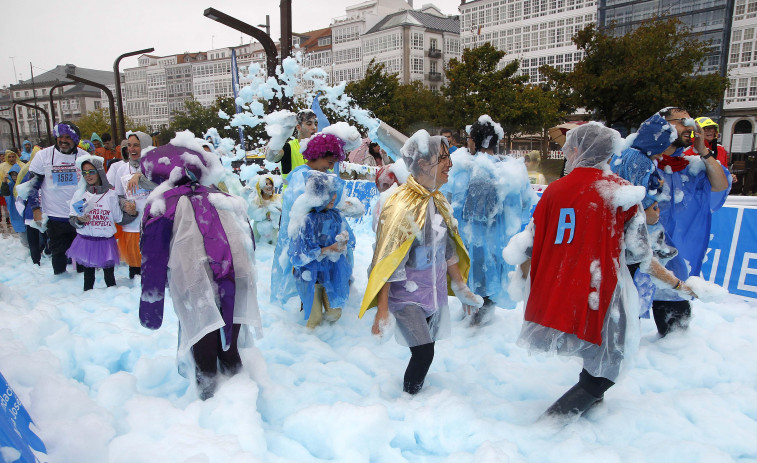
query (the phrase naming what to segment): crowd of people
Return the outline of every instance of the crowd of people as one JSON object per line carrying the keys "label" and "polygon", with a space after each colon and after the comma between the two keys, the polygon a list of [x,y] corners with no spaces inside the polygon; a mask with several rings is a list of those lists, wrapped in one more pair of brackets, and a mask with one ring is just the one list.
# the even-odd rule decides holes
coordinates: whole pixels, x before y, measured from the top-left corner
{"label": "crowd of people", "polygon": [[436,137],[421,129],[406,140],[397,154],[366,138],[348,157],[378,168],[375,184],[381,193],[372,207],[376,240],[366,288],[354,288],[356,239],[348,219],[366,214],[361,202],[347,195],[345,184],[333,167],[348,158],[345,140],[336,133],[320,132],[314,112],[299,111],[289,141],[266,147],[267,160],[281,163],[281,177],[261,174],[244,185],[224,167],[215,145],[184,131],[166,145],[154,148],[148,134],[129,131],[118,156],[108,135],[93,136],[83,145],[77,125],[67,121],[55,125],[55,145],[40,150],[25,143],[22,155],[10,149],[0,167],[9,219],[29,247],[31,261],[38,265],[46,248],[55,275],[65,273],[69,264],[83,274],[83,290],[93,289],[96,269],[102,269],[106,286],[115,286],[114,269],[122,261],[142,286],[139,315],[142,325],[153,330],[162,325],[166,285],[179,321],[179,370],[188,377],[193,366],[198,394],[203,400],[214,396],[219,374],[234,375],[242,368],[239,350],[262,330],[254,256],[256,245],[273,245],[270,303],[283,305],[297,296],[304,324],[309,331],[342,318],[351,289],[363,295],[358,317],[376,308],[371,333],[382,336],[393,329],[396,340],[411,350],[404,374],[403,391],[414,395],[421,390],[434,357],[435,342],[451,335],[449,296],[457,296],[472,327],[488,324],[498,309],[512,309],[523,300],[524,322],[518,343],[532,350],[580,357],[584,364],[577,384],[547,410],[548,417],[580,415],[601,399],[619,377],[624,358],[633,350],[640,317],[653,317],[661,337],[688,325],[696,287],[686,282],[699,274],[710,237],[711,214],[724,203],[732,181],[708,135],[706,119],[693,120],[683,108],[670,107],[659,110],[623,141],[619,133],[594,121],[568,131],[565,144],[566,174],[536,196],[532,156],[519,159],[496,152],[504,133],[500,125],[484,114],[466,128],[466,146],[455,147],[455,134],[445,129]]}

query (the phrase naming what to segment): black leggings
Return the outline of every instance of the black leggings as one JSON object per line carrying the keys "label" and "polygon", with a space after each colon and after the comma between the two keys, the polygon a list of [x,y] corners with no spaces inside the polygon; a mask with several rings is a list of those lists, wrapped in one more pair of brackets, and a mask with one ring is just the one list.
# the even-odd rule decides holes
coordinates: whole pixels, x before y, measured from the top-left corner
{"label": "black leggings", "polygon": [[218,370],[218,363],[220,362],[222,373],[232,375],[238,372],[242,364],[238,349],[237,343],[241,326],[240,324],[234,324],[232,330],[232,337],[230,346],[228,350],[224,351],[222,347],[220,334],[219,330],[215,330],[202,338],[192,346],[192,352],[196,367],[198,377],[202,375],[212,377],[216,375]]}
{"label": "black leggings", "polygon": [[434,357],[434,348],[435,342],[431,343],[410,347],[411,355],[407,368],[405,372],[403,390],[411,394],[416,394],[421,390],[426,376]]}
{"label": "black leggings", "polygon": [[[84,291],[93,289],[94,284],[95,280],[95,268],[83,266],[84,282]],[[110,267],[108,268],[103,268],[104,278],[105,282],[108,287],[115,286],[116,284],[114,274],[114,267]]]}

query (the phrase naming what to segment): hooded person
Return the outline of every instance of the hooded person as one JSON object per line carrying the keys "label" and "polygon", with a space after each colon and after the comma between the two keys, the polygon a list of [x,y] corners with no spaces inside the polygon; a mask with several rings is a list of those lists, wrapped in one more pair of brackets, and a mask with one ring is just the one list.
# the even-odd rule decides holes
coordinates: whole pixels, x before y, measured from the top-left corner
{"label": "hooded person", "polygon": [[[652,252],[647,238],[644,214],[639,204],[646,194],[645,187],[632,185],[610,172],[607,162],[620,147],[621,139],[619,133],[596,122],[590,122],[568,132],[564,148],[568,175],[548,185],[536,207],[532,220],[525,230],[511,240],[503,254],[511,265],[525,263],[531,285],[527,289],[523,326],[517,343],[533,351],[580,357],[583,361],[583,369],[576,384],[547,410],[546,416],[568,417],[583,413],[600,400],[618,378],[623,360],[638,349],[639,335],[638,321],[639,304],[629,267],[637,264],[642,271],[650,271]],[[679,290],[689,291],[679,280]]]}
{"label": "hooded person", "polygon": [[95,147],[91,142],[91,141],[87,139],[84,139],[79,141],[78,147],[90,154],[94,154],[96,148]]}
{"label": "hooded person", "polygon": [[[55,125],[53,132],[56,140],[54,145],[39,151],[30,164],[29,169],[30,177],[28,181],[30,185],[25,196],[32,211],[34,220],[39,228],[46,228],[54,275],[66,272],[67,262],[66,252],[77,235],[76,230],[69,222],[70,201],[77,188],[80,174],[76,167],[76,160],[81,156],[87,155],[87,152],[77,147],[80,140],[79,128],[71,122],[65,121]],[[43,213],[47,218],[43,224]]]}
{"label": "hooded person", "polygon": [[162,325],[166,284],[169,289],[180,327],[178,349],[180,373],[186,376],[186,362],[193,363],[198,394],[204,400],[213,396],[218,383],[217,371],[230,375],[236,374],[242,366],[238,348],[251,341],[249,326],[259,334],[262,330],[256,292],[257,283],[252,232],[246,217],[246,205],[242,199],[222,192],[213,186],[223,174],[224,170],[217,157],[198,148],[192,134],[187,131],[178,134],[170,143],[146,152],[139,166],[145,178],[159,186],[150,193],[143,213],[141,243],[143,259],[139,315],[142,325],[150,329],[157,329]]}
{"label": "hooded person", "polygon": [[300,195],[292,206],[292,219],[285,231],[289,234],[291,241],[288,251],[299,296],[301,300],[307,328],[313,329],[319,325],[323,318],[332,323],[339,319],[349,294],[349,283],[352,273],[352,263],[347,254],[348,249],[354,249],[355,238],[350,227],[339,210],[334,207],[339,202],[345,183],[335,175],[311,170],[305,173],[306,181],[304,194]]}
{"label": "hooded person", "polygon": [[[663,181],[657,170],[656,162],[666,153],[671,153],[671,146],[677,137],[676,129],[659,114],[655,114],[641,124],[637,132],[628,136],[625,141],[626,148],[620,153],[615,153],[610,162],[610,168],[615,174],[634,185],[646,188],[646,194],[641,204],[647,216],[647,228],[649,240],[654,254],[664,265],[677,256],[677,250],[665,242],[664,230],[659,221],[659,208],[655,197],[662,191]],[[650,275],[644,272],[635,272],[634,278],[642,304],[641,314],[646,317],[652,305],[652,300],[656,290]],[[684,276],[686,263],[680,258],[669,266],[677,269],[676,273]]]}
{"label": "hooded person", "polygon": [[96,268],[102,268],[105,282],[108,287],[115,286],[114,268],[119,262],[119,255],[115,237],[116,223],[125,224],[133,221],[137,215],[133,204],[126,204],[120,201],[113,188],[108,182],[104,167],[104,160],[98,156],[84,155],[76,159],[76,166],[80,173],[80,178],[77,189],[70,201],[69,223],[76,229],[77,236],[65,254],[83,268],[84,291],[91,290],[94,286]]}
{"label": "hooded person", "polygon": [[[93,132],[90,137],[90,140],[95,150],[96,150],[103,146],[103,139],[95,132]],[[107,163],[105,167],[107,168]]]}
{"label": "hooded person", "polygon": [[424,130],[420,130],[407,140],[400,152],[410,174],[407,179],[386,201],[381,211],[374,253],[367,286],[358,317],[363,316],[369,308],[378,307],[371,330],[374,335],[382,335],[387,328],[391,313],[396,323],[395,335],[398,342],[410,348],[411,356],[404,377],[403,390],[411,394],[419,393],[433,359],[435,341],[447,337],[450,331],[448,295],[455,295],[465,304],[479,308],[484,302],[465,285],[469,268],[469,257],[458,231],[449,203],[439,189],[447,180],[451,164],[446,137],[431,136]]}
{"label": "hooded person", "polygon": [[40,228],[33,219],[33,212],[27,199],[31,185],[28,181],[30,177],[28,170],[29,166],[36,155],[41,150],[36,145],[32,150],[29,163],[25,164],[20,170],[17,176],[13,192],[16,208],[23,219],[24,223],[26,238],[30,253],[30,257],[33,263],[37,265],[41,265],[41,257],[46,239],[44,234],[45,230]]}
{"label": "hooded person", "polygon": [[[691,276],[700,276],[703,262],[708,251],[711,235],[712,214],[723,206],[731,188],[732,177],[726,168],[717,161],[716,153],[707,147],[704,133],[699,124],[690,117],[688,112],[682,108],[668,107],[659,112],[676,130],[677,136],[670,148],[671,154],[666,152],[657,163],[657,173],[663,180],[662,189],[655,197],[659,205],[659,220],[666,233],[666,243],[678,250],[678,257],[669,261],[666,265],[680,279],[685,281]],[[659,335],[664,336],[674,329],[686,329],[691,316],[690,298],[671,290],[657,287],[652,311]],[[684,155],[684,149],[693,146],[693,155]]]}
{"label": "hooded person", "polygon": [[465,246],[470,255],[471,267],[467,282],[472,291],[484,299],[484,304],[470,319],[471,327],[487,323],[494,314],[495,307],[514,309],[516,304],[508,295],[509,275],[516,268],[504,261],[501,251],[512,237],[528,223],[532,207],[538,199],[531,187],[525,164],[511,157],[494,155],[494,149],[504,134],[502,127],[484,114],[468,128],[468,150],[461,149],[452,154],[453,166],[450,172],[450,180],[441,190],[449,200]]}
{"label": "hooded person", "polygon": [[[287,231],[290,219],[289,214],[295,201],[305,190],[305,173],[314,170],[325,172],[332,168],[336,162],[344,160],[344,142],[338,137],[332,134],[318,133],[309,140],[302,154],[306,162],[290,172],[285,181],[288,186],[282,196],[282,212],[280,230]],[[289,299],[297,294],[296,287],[288,252],[290,241],[289,234],[285,232],[278,234],[272,265],[271,288],[271,302],[277,302],[283,306]]]}
{"label": "hooded person", "polygon": [[254,184],[254,191],[250,196],[248,211],[250,216],[253,220],[253,230],[256,242],[263,241],[274,245],[277,241],[282,210],[282,199],[280,194],[275,192],[276,182],[273,176],[268,174],[258,176]]}
{"label": "hooded person", "polygon": [[30,161],[33,148],[32,143],[28,140],[25,139],[22,143],[22,150],[19,157],[22,162],[27,163]]}
{"label": "hooded person", "polygon": [[7,185],[9,194],[4,196],[5,199],[8,206],[8,211],[11,225],[14,232],[18,233],[23,243],[26,245],[26,231],[23,217],[15,205],[15,201],[13,193],[16,183],[21,180],[18,176],[21,170],[21,165],[17,163],[11,166],[7,174]]}
{"label": "hooded person", "polygon": [[126,201],[135,204],[138,215],[137,220],[123,226],[118,234],[118,245],[121,258],[129,267],[129,278],[131,279],[140,274],[142,257],[140,250],[140,229],[142,215],[148,195],[157,186],[142,175],[140,169],[140,161],[143,152],[147,153],[152,146],[152,138],[144,132],[127,132],[127,149],[128,157],[127,162],[112,165],[108,176],[113,178],[116,193],[122,201]]}

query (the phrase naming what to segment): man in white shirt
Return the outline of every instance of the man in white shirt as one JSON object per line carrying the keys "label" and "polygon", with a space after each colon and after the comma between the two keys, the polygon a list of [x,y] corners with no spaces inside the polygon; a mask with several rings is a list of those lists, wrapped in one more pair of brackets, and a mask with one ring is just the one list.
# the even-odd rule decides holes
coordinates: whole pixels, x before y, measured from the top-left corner
{"label": "man in white shirt", "polygon": [[65,273],[67,264],[66,252],[76,236],[76,232],[69,222],[69,203],[78,185],[78,175],[76,167],[76,158],[89,153],[77,147],[80,139],[80,131],[76,125],[67,121],[55,125],[54,132],[56,144],[38,152],[29,167],[30,179],[32,189],[27,200],[32,209],[35,222],[42,225],[44,213],[47,217],[47,230],[54,274]]}

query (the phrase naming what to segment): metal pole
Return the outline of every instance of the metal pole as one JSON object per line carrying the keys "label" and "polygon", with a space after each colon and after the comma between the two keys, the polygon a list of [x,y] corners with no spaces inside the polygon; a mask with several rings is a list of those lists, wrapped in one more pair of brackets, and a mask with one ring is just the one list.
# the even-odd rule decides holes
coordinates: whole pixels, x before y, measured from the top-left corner
{"label": "metal pole", "polygon": [[10,129],[11,137],[11,143],[13,142],[14,134],[13,125],[10,120],[10,119],[4,117],[0,117],[0,120],[2,120],[8,123]]}
{"label": "metal pole", "polygon": [[118,111],[118,115],[120,123],[117,130],[115,125],[112,125],[112,138],[114,141],[114,145],[118,145],[121,140],[118,136],[119,132],[123,138],[126,132],[125,129],[125,117],[123,107],[119,66],[121,59],[139,54],[154,52],[154,47],[122,54],[114,62],[113,71],[114,69],[114,75],[116,96]]}
{"label": "metal pole", "polygon": [[[52,125],[54,126],[56,123],[56,117],[54,103],[54,90],[62,87],[71,85],[75,85],[75,82],[70,82],[64,81],[52,86],[49,92],[49,99]],[[62,114],[62,109],[61,112]]]}
{"label": "metal pole", "polygon": [[[35,106],[37,105],[36,92],[35,84],[34,82],[33,67],[31,61],[30,64],[30,72],[31,76],[32,86],[33,99]],[[39,138],[39,126],[38,113],[39,112],[35,111],[35,121],[37,133],[37,134]]]}
{"label": "metal pole", "polygon": [[281,26],[281,62],[287,57],[291,55],[292,47],[292,17],[291,0],[281,0],[280,4]]}
{"label": "metal pole", "polygon": [[[203,12],[204,16],[236,30],[251,36],[260,42],[266,52],[267,62],[267,74],[271,77],[276,77],[276,68],[278,64],[276,45],[269,35],[257,28],[219,11],[213,8],[208,8]],[[276,98],[270,101],[269,109],[274,112],[278,107],[278,102]]]}
{"label": "metal pole", "polygon": [[[45,117],[46,126],[47,130],[47,139],[49,143],[52,139],[52,133],[50,124],[49,120],[49,116],[46,110],[39,106],[25,102],[26,101],[32,101],[31,97],[30,99],[23,101],[17,101],[13,103],[13,109],[15,114],[15,105],[19,105],[38,110],[42,112]],[[20,140],[19,143],[20,146]]]}
{"label": "metal pole", "polygon": [[105,85],[79,77],[67,72],[66,77],[72,80],[96,87],[104,91],[108,97],[109,103],[109,107],[111,123],[111,130],[113,131],[116,127],[116,120],[114,100],[113,93]]}

